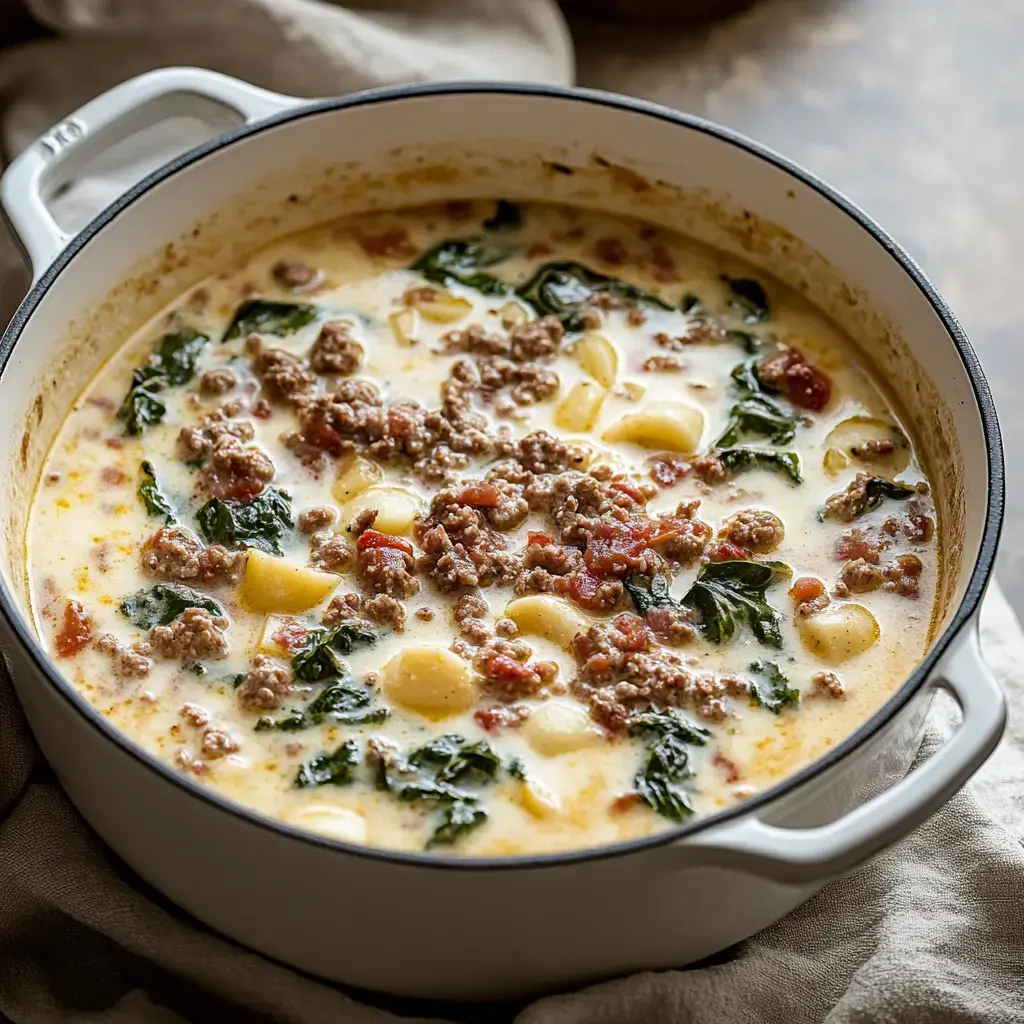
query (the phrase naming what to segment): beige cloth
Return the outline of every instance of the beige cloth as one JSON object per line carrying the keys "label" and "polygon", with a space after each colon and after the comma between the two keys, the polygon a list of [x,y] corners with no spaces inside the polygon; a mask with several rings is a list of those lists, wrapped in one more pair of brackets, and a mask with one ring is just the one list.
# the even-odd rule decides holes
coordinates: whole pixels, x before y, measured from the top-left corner
{"label": "beige cloth", "polygon": [[[1011,714],[1008,738],[968,789],[882,859],[830,887],[786,919],[702,968],[641,975],[517,1008],[428,1007],[346,994],[221,939],[169,905],[116,861],[79,819],[38,756],[6,679],[0,675],[0,1011],[17,1024],[93,1021],[108,1024],[178,1024],[183,1021],[388,1024],[401,1016],[544,1024],[796,1024],[882,1022],[1021,1022],[1024,1014],[1024,718]],[[550,0],[396,0],[338,6],[297,0],[33,0],[32,10],[63,36],[0,55],[0,95],[5,101],[0,128],[9,154],[85,99],[123,77],[166,63],[201,64],[299,95],[320,95],[397,81],[458,77],[503,77],[558,81],[571,78],[572,58],[563,24]],[[1024,707],[1024,636],[1001,594],[992,590],[983,615],[984,651],[1017,709]],[[65,198],[67,218],[79,220],[163,153],[190,140],[190,127],[159,145],[127,150]],[[949,708],[936,706],[921,756],[926,756],[953,725]]]}

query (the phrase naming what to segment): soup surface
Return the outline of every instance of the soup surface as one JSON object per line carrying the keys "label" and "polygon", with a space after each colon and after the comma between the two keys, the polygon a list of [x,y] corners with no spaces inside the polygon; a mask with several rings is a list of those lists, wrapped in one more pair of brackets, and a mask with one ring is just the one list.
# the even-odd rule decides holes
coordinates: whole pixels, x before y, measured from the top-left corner
{"label": "soup surface", "polygon": [[494,856],[590,847],[648,834],[744,799],[806,765],[865,721],[912,669],[927,647],[939,568],[932,501],[911,440],[881,389],[828,319],[734,260],[656,228],[574,208],[470,201],[356,218],[285,238],[204,282],[125,342],[71,410],[46,462],[29,526],[29,561],[36,625],[69,680],[114,724],[159,759],[230,799],[306,830],[373,846]]}

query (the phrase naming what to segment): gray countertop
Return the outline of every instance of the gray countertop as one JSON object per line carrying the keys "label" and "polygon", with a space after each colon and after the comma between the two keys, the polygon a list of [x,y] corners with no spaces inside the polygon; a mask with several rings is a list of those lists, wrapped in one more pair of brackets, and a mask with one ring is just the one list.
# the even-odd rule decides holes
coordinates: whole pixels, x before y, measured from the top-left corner
{"label": "gray countertop", "polygon": [[1007,449],[1008,507],[997,575],[1019,616],[1024,612],[1024,554],[1011,540],[1024,519],[1024,410],[1016,385],[1024,367],[1024,339],[1019,335],[1017,303],[1023,293],[1013,247],[1024,234],[1024,3],[1018,0],[764,0],[739,15],[696,30],[634,29],[624,26],[575,23],[579,84],[637,95],[723,123],[765,143],[823,177],[872,214],[908,249],[946,296],[976,348],[994,392]]}

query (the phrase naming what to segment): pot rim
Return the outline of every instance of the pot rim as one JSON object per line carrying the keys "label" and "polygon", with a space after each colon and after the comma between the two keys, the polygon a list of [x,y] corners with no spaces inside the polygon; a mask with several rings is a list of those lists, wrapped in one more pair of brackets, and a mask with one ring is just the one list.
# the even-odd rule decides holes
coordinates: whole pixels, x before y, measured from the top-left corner
{"label": "pot rim", "polygon": [[6,369],[11,354],[39,302],[86,244],[138,198],[175,173],[241,140],[299,119],[337,110],[420,97],[477,94],[521,95],[593,104],[654,118],[719,139],[786,173],[817,192],[870,234],[925,296],[957,350],[975,396],[985,439],[989,481],[984,527],[978,555],[962,599],[946,628],[904,683],[867,721],[824,755],[767,790],[722,811],[655,834],[605,846],[553,853],[487,858],[446,856],[357,845],[306,832],[214,793],[166,765],[118,730],[66,681],[18,609],[5,579],[0,578],[0,612],[23,648],[59,694],[97,731],[150,771],[219,810],[282,836],[350,855],[427,869],[510,871],[603,860],[667,845],[763,808],[831,768],[875,734],[918,693],[949,648],[976,613],[992,572],[1003,519],[1005,485],[1001,436],[990,388],[967,336],[937,289],[900,245],[860,207],[812,173],[768,147],[714,122],[648,101],[600,90],[528,83],[469,81],[386,87],[305,103],[228,131],[185,152],[141,179],[74,236],[32,287],[0,339],[0,377]]}

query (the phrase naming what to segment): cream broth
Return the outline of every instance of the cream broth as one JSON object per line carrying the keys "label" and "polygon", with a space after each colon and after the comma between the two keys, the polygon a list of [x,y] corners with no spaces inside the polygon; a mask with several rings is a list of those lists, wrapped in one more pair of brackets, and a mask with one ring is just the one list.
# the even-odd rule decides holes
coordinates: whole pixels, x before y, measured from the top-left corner
{"label": "cream broth", "polygon": [[[27,538],[36,627],[71,683],[138,745],[227,798],[298,827],[371,846],[495,856],[591,847],[641,836],[734,804],[800,769],[842,740],[886,700],[926,651],[940,567],[932,502],[905,425],[837,329],[796,295],[727,257],[645,225],[569,208],[475,202],[364,216],[285,238],[206,281],[128,339],[73,407],[44,466]],[[423,447],[408,441],[393,405],[409,399],[436,411],[446,391],[445,423],[415,416]],[[540,430],[568,443],[537,457],[517,442]],[[519,287],[550,261],[573,261],[542,290]],[[424,262],[436,245],[481,238],[483,250],[450,246]],[[261,511],[247,536],[238,511]],[[245,302],[250,322],[228,330]]]}

